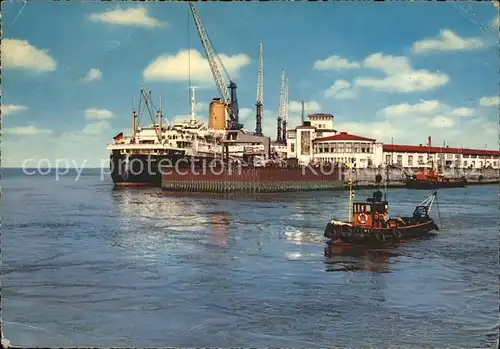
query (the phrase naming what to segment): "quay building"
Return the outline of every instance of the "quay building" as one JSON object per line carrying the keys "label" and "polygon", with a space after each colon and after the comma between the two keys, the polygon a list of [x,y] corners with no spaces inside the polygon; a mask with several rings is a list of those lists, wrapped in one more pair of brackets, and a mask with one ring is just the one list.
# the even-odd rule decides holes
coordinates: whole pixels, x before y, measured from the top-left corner
{"label": "quay building", "polygon": [[446,145],[440,146],[432,146],[430,136],[427,144],[412,145],[386,144],[379,142],[375,139],[338,131],[334,129],[334,114],[310,114],[307,121],[295,128],[287,130],[286,158],[296,158],[299,164],[322,163],[354,163],[357,168],[373,168],[393,164],[401,167],[415,169],[430,167],[435,164],[448,168],[465,169],[482,169],[489,168],[500,169],[500,150],[494,150],[462,148],[450,147]]}

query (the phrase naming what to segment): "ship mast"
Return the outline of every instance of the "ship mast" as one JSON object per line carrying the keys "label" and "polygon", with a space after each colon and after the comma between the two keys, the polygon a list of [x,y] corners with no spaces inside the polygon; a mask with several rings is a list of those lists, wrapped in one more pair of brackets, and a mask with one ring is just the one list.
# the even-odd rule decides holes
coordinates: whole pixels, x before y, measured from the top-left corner
{"label": "ship mast", "polygon": [[137,116],[135,108],[135,100],[133,101],[132,118],[132,138],[131,142],[135,144],[137,126],[136,123]]}
{"label": "ship mast", "polygon": [[158,119],[161,117],[161,112],[155,106],[153,102],[150,89],[146,90],[142,87],[140,92],[141,96],[139,102],[139,115],[137,116],[135,112],[135,107],[133,113],[133,137],[135,143],[136,131],[139,126],[143,116],[144,110],[148,112],[151,121],[159,142],[162,143],[162,131],[156,127],[156,122],[157,122],[154,111],[156,112]]}
{"label": "ship mast", "polygon": [[191,120],[193,123],[196,119],[196,102],[195,93],[196,87],[191,87]]}
{"label": "ship mast", "polygon": [[160,137],[159,142],[160,140],[160,144],[163,144],[163,133],[162,116],[162,100],[160,95],[159,98],[159,102],[158,119],[159,129]]}

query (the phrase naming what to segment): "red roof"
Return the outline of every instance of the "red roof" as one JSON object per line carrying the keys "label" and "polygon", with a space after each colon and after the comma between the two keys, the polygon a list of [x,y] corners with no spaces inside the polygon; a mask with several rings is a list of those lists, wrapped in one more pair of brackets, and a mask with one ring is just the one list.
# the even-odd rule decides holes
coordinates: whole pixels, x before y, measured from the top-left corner
{"label": "red roof", "polygon": [[401,145],[383,144],[383,152],[400,152],[423,153],[448,153],[470,155],[479,155],[496,156],[500,156],[500,150],[489,150],[477,149],[461,148],[443,147],[439,147],[433,146],[429,147],[425,145]]}
{"label": "red roof", "polygon": [[339,132],[341,133],[331,136],[329,136],[315,139],[314,142],[319,141],[366,141],[375,142],[375,139],[368,138],[351,134],[349,134],[346,132]]}

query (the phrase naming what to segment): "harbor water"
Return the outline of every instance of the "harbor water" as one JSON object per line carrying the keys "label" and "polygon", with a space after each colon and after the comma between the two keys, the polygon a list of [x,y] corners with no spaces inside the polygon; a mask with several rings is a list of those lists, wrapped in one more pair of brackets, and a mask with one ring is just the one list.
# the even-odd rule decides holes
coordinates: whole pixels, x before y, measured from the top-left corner
{"label": "harbor water", "polygon": [[[108,177],[102,180],[99,171],[87,170],[77,181],[70,173],[56,181],[54,175],[25,176],[20,170],[4,170],[2,181],[2,313],[4,333],[13,345],[28,347],[40,346],[67,347],[99,346],[248,347],[386,347],[423,348],[434,347],[491,348],[496,346],[498,331],[498,186],[490,185],[441,190],[438,195],[439,209],[443,225],[437,237],[403,244],[389,249],[371,250],[344,249],[329,257],[323,256],[325,223],[332,218],[345,219],[348,211],[347,191],[269,194],[255,198],[175,195],[156,189],[114,189]],[[407,215],[431,192],[422,190],[391,189],[388,194],[391,215]],[[372,195],[369,190],[356,191],[357,200]],[[437,208],[435,204],[431,214],[437,219]]]}

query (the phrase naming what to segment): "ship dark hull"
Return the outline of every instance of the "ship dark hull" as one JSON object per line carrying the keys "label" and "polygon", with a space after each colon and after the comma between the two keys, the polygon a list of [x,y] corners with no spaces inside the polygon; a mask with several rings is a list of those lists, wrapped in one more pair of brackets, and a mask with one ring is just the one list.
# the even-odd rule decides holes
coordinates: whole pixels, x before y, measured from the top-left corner
{"label": "ship dark hull", "polygon": [[447,181],[420,180],[416,179],[406,179],[406,187],[410,189],[430,189],[453,188],[462,188],[466,186],[467,182],[465,179],[459,179]]}
{"label": "ship dark hull", "polygon": [[[114,151],[110,157],[110,172],[113,183],[118,187],[161,187],[162,178],[162,174],[170,169],[174,170],[176,166],[179,168],[190,168],[193,160],[185,156],[184,152],[180,151],[171,151],[164,154],[138,155],[140,154],[127,155]],[[210,161],[214,158],[203,158],[207,161]],[[201,160],[197,159],[194,163]]]}

